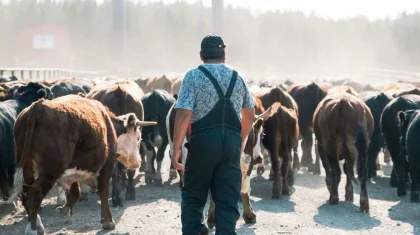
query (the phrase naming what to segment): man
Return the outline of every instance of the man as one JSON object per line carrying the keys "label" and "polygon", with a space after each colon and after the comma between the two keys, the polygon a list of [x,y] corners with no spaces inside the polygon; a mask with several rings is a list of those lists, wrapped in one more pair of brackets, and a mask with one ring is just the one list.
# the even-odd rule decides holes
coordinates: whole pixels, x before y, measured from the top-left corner
{"label": "man", "polygon": [[[181,215],[183,235],[208,235],[208,229],[202,222],[203,209],[206,203],[209,188],[215,203],[216,235],[228,235],[235,234],[236,223],[239,218],[238,204],[241,184],[240,156],[244,148],[244,141],[251,129],[254,118],[254,103],[247,85],[237,72],[225,65],[225,46],[221,37],[214,35],[209,35],[202,40],[201,45],[200,57],[204,64],[188,72],[183,79],[180,92],[175,108],[177,109],[175,123],[172,163],[176,169],[180,170],[184,169],[184,185],[182,189]],[[179,162],[183,140],[189,127],[191,128],[191,138],[187,144],[188,156],[184,167]]]}

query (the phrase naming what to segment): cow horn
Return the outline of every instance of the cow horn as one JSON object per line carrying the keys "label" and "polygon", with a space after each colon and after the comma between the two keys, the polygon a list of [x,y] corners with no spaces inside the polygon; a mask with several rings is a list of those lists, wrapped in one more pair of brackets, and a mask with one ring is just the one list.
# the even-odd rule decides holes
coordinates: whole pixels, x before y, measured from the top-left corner
{"label": "cow horn", "polygon": [[271,113],[272,107],[269,107],[266,111],[258,116],[257,115],[257,119],[261,119],[265,120],[269,118],[272,114]]}
{"label": "cow horn", "polygon": [[137,120],[136,122],[136,126],[148,126],[157,125],[157,122],[149,121],[141,121]]}

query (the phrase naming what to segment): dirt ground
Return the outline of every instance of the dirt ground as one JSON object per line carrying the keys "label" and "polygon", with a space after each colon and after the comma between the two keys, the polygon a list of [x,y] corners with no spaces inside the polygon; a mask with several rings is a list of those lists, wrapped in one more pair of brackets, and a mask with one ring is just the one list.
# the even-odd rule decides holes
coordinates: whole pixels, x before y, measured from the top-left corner
{"label": "dirt ground", "polygon": [[[321,176],[315,176],[303,170],[296,173],[295,184],[291,196],[284,196],[277,200],[271,199],[272,182],[268,180],[269,167],[267,169],[263,176],[258,176],[253,171],[251,198],[253,207],[257,216],[257,223],[252,225],[245,225],[241,217],[237,224],[237,233],[241,235],[308,234],[420,234],[420,228],[419,205],[409,202],[409,196],[398,199],[395,188],[389,188],[389,178],[380,170],[377,178],[368,183],[368,190],[370,201],[370,214],[359,213],[359,197],[360,185],[354,185],[355,193],[354,202],[344,202],[345,175],[343,173],[340,185],[340,201],[338,205],[329,205],[327,201],[329,196],[325,183],[324,171]],[[61,218],[56,207],[55,189],[45,198],[42,204],[43,209],[40,214],[47,234],[127,234],[164,235],[181,234],[180,207],[180,192],[178,180],[168,181],[169,158],[165,157],[164,168],[164,186],[145,185],[143,173],[137,176],[136,195],[136,201],[126,201],[124,208],[110,208],[116,224],[116,229],[112,231],[101,230],[100,221],[100,207],[98,195],[90,194],[88,201],[81,201],[75,207],[72,218],[68,219]],[[23,234],[27,221],[27,217],[22,205],[16,213],[12,205],[0,202],[0,235],[7,235]],[[382,163],[383,169],[390,171],[390,167]],[[208,203],[205,209],[207,215]],[[379,159],[384,160],[382,154]],[[210,234],[215,234],[213,229]]]}

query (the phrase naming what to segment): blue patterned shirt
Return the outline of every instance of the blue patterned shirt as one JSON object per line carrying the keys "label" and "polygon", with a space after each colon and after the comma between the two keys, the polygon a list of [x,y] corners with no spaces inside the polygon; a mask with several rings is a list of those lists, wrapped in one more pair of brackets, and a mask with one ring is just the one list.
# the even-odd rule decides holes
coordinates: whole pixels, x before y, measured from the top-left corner
{"label": "blue patterned shirt", "polygon": [[[218,93],[211,81],[197,68],[189,71],[184,77],[175,107],[177,109],[185,109],[193,111],[191,123],[193,123],[209,113],[219,99]],[[232,102],[239,118],[241,119],[240,113],[241,109],[254,107],[255,104],[253,99],[249,90],[248,84],[239,75],[230,98]],[[223,63],[218,64],[202,64],[216,79],[221,88],[223,93],[226,94],[228,88],[233,74],[233,70]]]}

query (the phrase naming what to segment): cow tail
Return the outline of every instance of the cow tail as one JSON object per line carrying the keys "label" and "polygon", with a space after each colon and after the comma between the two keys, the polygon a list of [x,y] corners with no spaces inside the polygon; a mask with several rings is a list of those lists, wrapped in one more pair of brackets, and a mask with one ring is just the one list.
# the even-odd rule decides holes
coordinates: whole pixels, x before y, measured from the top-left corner
{"label": "cow tail", "polygon": [[[41,108],[42,100],[35,102],[32,106],[28,111],[28,116],[26,129],[23,149],[22,154],[20,157],[20,161],[17,164],[14,181],[14,189],[13,193],[8,201],[8,202],[13,203],[18,200],[22,193],[23,187],[25,185],[24,178],[23,169],[28,157],[30,153],[32,142],[34,130],[36,123],[37,114],[40,113],[37,111]],[[15,146],[16,149],[19,146]]]}
{"label": "cow tail", "polygon": [[[343,151],[344,156],[346,161],[349,162],[351,161],[351,155],[347,145],[347,135],[346,137],[347,131],[347,124],[346,115],[343,111],[344,106],[345,106],[348,101],[342,100],[341,100],[339,104],[338,111],[339,116],[338,114],[339,121],[341,119],[340,123],[341,125],[340,131],[342,143]],[[358,184],[358,183],[354,175],[354,171],[353,167],[348,167],[347,165],[347,167],[349,171],[349,175],[354,183]]]}

